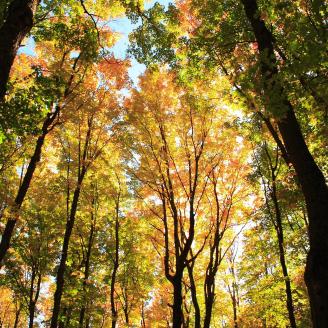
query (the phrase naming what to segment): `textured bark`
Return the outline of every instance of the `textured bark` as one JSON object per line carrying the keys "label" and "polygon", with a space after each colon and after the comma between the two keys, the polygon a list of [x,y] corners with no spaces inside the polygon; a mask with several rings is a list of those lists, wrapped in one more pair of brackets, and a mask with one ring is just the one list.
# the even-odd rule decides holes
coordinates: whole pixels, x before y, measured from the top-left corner
{"label": "textured bark", "polygon": [[28,166],[26,172],[15,199],[14,205],[7,209],[6,210],[8,220],[3,233],[0,245],[0,267],[3,260],[9,247],[10,247],[10,243],[14,230],[14,229],[19,217],[19,212],[31,183],[36,167],[39,162],[41,158],[42,149],[46,136],[49,132],[54,121],[59,111],[58,107],[54,113],[49,113],[46,118],[43,124],[42,131],[41,135],[38,137],[34,151]]}
{"label": "textured bark", "polygon": [[6,87],[9,77],[10,70],[11,68],[18,50],[24,38],[29,32],[33,26],[33,19],[34,13],[38,4],[38,0],[15,0],[10,3],[5,21],[0,30],[0,102],[3,99],[6,91]]}
{"label": "textured bark", "polygon": [[323,175],[309,151],[304,139],[292,105],[289,101],[282,86],[278,83],[278,69],[276,57],[274,51],[274,40],[271,33],[267,28],[264,22],[260,17],[258,7],[256,0],[241,0],[247,17],[251,25],[258,44],[259,50],[261,56],[260,65],[264,88],[265,95],[269,100],[274,91],[275,97],[280,97],[280,105],[284,110],[284,115],[281,117],[277,117],[278,126],[282,137],[290,160],[296,172],[305,198],[309,221],[309,232],[310,250],[307,259],[305,278],[309,294],[313,324],[314,328],[321,328],[328,327],[328,212],[328,189]]}

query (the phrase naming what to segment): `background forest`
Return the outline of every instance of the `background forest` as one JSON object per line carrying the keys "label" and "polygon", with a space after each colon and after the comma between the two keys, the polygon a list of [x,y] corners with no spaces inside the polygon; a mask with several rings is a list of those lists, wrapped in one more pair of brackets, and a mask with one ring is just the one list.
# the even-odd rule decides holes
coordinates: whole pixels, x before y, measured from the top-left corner
{"label": "background forest", "polygon": [[[221,328],[328,327],[328,259],[327,122],[327,2],[319,0],[203,0],[178,0],[174,2],[147,3],[137,0],[2,0],[0,6],[0,232],[0,327],[102,328],[128,327]],[[116,23],[129,33],[128,50],[115,28]]]}

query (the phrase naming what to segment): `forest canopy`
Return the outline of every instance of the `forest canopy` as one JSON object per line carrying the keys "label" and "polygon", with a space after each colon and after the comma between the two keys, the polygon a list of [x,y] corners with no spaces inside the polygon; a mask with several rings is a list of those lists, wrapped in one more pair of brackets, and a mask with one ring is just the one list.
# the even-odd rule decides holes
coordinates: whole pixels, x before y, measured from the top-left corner
{"label": "forest canopy", "polygon": [[327,3],[323,0],[185,0],[150,2],[139,0],[3,0],[0,7],[0,327],[101,328],[114,327],[233,328],[328,328],[328,170]]}

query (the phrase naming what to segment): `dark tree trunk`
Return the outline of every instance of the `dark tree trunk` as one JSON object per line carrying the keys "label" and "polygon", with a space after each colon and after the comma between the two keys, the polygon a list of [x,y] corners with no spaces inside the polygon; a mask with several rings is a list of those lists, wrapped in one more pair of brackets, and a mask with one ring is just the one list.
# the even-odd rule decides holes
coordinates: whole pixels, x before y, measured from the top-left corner
{"label": "dark tree trunk", "polygon": [[[18,328],[20,315],[21,311],[21,307],[20,305],[15,314],[15,320],[13,328]],[[2,327],[2,325],[0,321],[1,326],[0,327]]]}
{"label": "dark tree trunk", "polygon": [[213,192],[215,199],[216,209],[216,216],[215,231],[213,241],[210,241],[210,254],[210,258],[206,270],[204,285],[205,309],[204,323],[203,326],[205,328],[209,328],[211,323],[212,313],[215,297],[215,278],[220,264],[222,260],[222,255],[220,250],[220,246],[221,240],[227,228],[227,224],[232,203],[232,193],[231,196],[231,202],[227,209],[227,213],[225,218],[225,222],[221,228],[221,223],[225,217],[220,216],[220,207],[218,194],[216,182],[213,175],[212,185],[213,183]]}
{"label": "dark tree trunk", "polygon": [[142,328],[146,328],[145,314],[144,311],[144,302],[142,303],[141,314],[141,326]]}
{"label": "dark tree trunk", "polygon": [[182,272],[178,273],[176,273],[172,283],[173,283],[173,303],[172,307],[173,313],[173,328],[181,328],[183,323],[183,315],[182,306],[183,302],[182,293]]}
{"label": "dark tree trunk", "polygon": [[233,316],[234,328],[238,328],[238,307],[239,303],[238,296],[238,286],[236,277],[235,266],[235,260],[236,254],[231,253],[233,254],[232,255],[229,259],[230,264],[229,269],[229,271],[233,279],[232,282],[231,287],[229,283],[228,286],[228,290],[231,298],[233,310]]}
{"label": "dark tree trunk", "polygon": [[10,3],[4,24],[0,28],[0,103],[3,99],[6,92],[6,87],[9,77],[10,70],[11,68],[18,50],[24,38],[29,32],[33,26],[33,19],[34,13],[38,4],[38,0],[15,0]]}
{"label": "dark tree trunk", "polygon": [[54,296],[54,303],[52,316],[50,328],[57,328],[60,311],[61,301],[62,296],[63,292],[64,282],[66,267],[66,262],[68,255],[69,244],[75,221],[76,214],[78,206],[82,183],[87,172],[88,167],[86,163],[88,156],[89,146],[91,137],[92,123],[92,118],[88,120],[88,129],[86,135],[82,157],[80,146],[79,149],[79,162],[78,177],[76,186],[74,191],[73,198],[71,206],[69,218],[67,220],[65,231],[63,244],[62,249],[60,262],[56,277],[56,290]]}
{"label": "dark tree trunk", "polygon": [[79,324],[79,328],[83,328],[83,323],[86,310],[86,305],[87,299],[86,295],[87,291],[86,286],[87,288],[87,280],[89,279],[90,265],[91,253],[92,249],[94,232],[95,228],[94,214],[92,212],[91,216],[92,218],[90,233],[88,241],[86,257],[85,264],[84,272],[83,289],[83,303],[80,311]]}
{"label": "dark tree trunk", "polygon": [[89,328],[90,326],[90,316],[87,316],[86,321],[86,323],[85,328]]}
{"label": "dark tree trunk", "polygon": [[[276,179],[276,170],[278,163],[278,155],[277,157],[275,165],[272,165],[270,157],[268,151],[267,153],[270,167],[271,171],[271,182],[270,195],[274,206],[274,210],[275,216],[271,218],[273,222],[276,232],[278,241],[279,253],[279,257],[283,275],[285,283],[286,299],[286,304],[288,312],[290,324],[291,328],[296,328],[296,321],[294,313],[294,308],[292,295],[291,284],[288,272],[285,255],[284,244],[284,235],[282,223],[282,217],[280,208],[277,196]],[[269,207],[268,198],[267,200],[267,206]],[[271,211],[268,207],[269,212]],[[267,199],[267,193],[266,196]]]}
{"label": "dark tree trunk", "polygon": [[200,309],[197,297],[197,293],[196,286],[193,274],[194,261],[193,263],[188,263],[187,266],[190,283],[190,288],[192,300],[193,305],[195,313],[194,317],[195,321],[194,327],[196,328],[200,328],[201,326],[201,316]]}
{"label": "dark tree trunk", "polygon": [[119,193],[117,198],[116,205],[115,227],[115,253],[113,263],[113,269],[111,277],[110,296],[111,308],[112,322],[111,327],[114,328],[116,327],[118,316],[118,312],[116,308],[115,299],[115,288],[117,272],[119,267],[119,231],[120,227],[119,220],[119,211],[120,197],[120,193]]}
{"label": "dark tree trunk", "polygon": [[67,221],[62,249],[60,262],[56,278],[56,290],[54,296],[54,304],[50,328],[57,328],[61,302],[64,284],[64,277],[66,269],[66,261],[68,256],[68,252],[70,239],[72,232],[74,226],[76,213],[78,205],[81,187],[86,171],[84,166],[78,179],[77,185],[74,191],[69,220]]}
{"label": "dark tree trunk", "polygon": [[[32,274],[29,297],[29,328],[33,328],[34,319],[36,307],[37,302],[39,297],[41,285],[41,279],[42,277],[40,271],[38,274],[35,269],[34,271],[33,269]],[[37,279],[36,286],[34,285],[35,281],[35,279]]]}
{"label": "dark tree trunk", "polygon": [[210,326],[212,315],[212,311],[214,302],[215,292],[215,280],[213,272],[210,272],[206,274],[205,288],[205,312],[203,328],[209,328]]}
{"label": "dark tree trunk", "polygon": [[130,326],[129,321],[129,312],[127,308],[128,307],[124,307],[124,311],[125,321],[126,326],[128,327]]}
{"label": "dark tree trunk", "polygon": [[59,111],[59,106],[54,113],[49,113],[46,118],[43,124],[42,131],[41,135],[38,137],[34,151],[26,171],[25,175],[17,193],[14,204],[11,208],[6,209],[8,218],[8,220],[3,233],[0,245],[0,268],[6,253],[10,246],[10,242],[14,231],[15,226],[19,217],[19,211],[22,205],[34,174],[36,167],[39,162],[41,158],[42,149],[46,136]]}
{"label": "dark tree trunk", "polygon": [[266,97],[270,99],[274,93],[275,99],[280,95],[280,106],[284,109],[285,113],[283,117],[277,118],[278,122],[278,126],[290,159],[296,172],[305,198],[309,220],[309,232],[310,250],[307,259],[305,278],[309,294],[313,324],[314,328],[323,328],[328,327],[328,212],[328,191],[323,174],[315,162],[305,142],[299,125],[292,106],[285,94],[283,87],[279,85],[278,78],[278,68],[274,50],[274,40],[272,34],[267,28],[264,22],[260,17],[258,7],[256,0],[241,0],[245,10],[246,15],[251,25],[258,43],[260,54],[262,58],[260,64]]}
{"label": "dark tree trunk", "polygon": [[233,316],[234,324],[234,328],[238,328],[238,324],[237,309],[237,302],[235,292],[234,286],[233,288],[232,302],[233,304]]}

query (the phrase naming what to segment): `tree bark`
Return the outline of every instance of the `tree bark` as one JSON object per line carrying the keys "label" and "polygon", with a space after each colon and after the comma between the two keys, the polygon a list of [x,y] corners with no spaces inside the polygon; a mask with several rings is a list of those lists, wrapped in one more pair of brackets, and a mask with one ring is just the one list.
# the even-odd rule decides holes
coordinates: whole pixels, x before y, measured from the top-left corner
{"label": "tree bark", "polygon": [[[267,28],[264,21],[260,18],[258,6],[256,0],[241,0],[247,17],[251,25],[257,41],[261,58],[260,65],[266,99],[270,99],[274,93],[275,98],[280,97],[280,105],[284,110],[284,115],[281,117],[277,117],[278,126],[291,162],[297,174],[305,199],[309,221],[309,232],[310,250],[307,259],[305,278],[309,294],[313,326],[315,328],[323,328],[328,327],[328,212],[328,190],[324,176],[311,155],[304,139],[292,105],[286,96],[284,88],[279,84],[278,77],[278,67],[276,57],[274,51],[274,40],[272,34]],[[272,112],[274,116],[274,109]]]}
{"label": "tree bark", "polygon": [[38,137],[34,151],[34,152],[31,158],[24,177],[22,182],[20,186],[13,205],[6,209],[6,213],[8,218],[2,237],[0,245],[0,267],[8,249],[9,249],[11,240],[14,230],[16,224],[19,218],[19,212],[31,183],[36,167],[39,162],[41,158],[42,148],[46,137],[49,132],[54,121],[57,116],[59,111],[59,106],[54,112],[48,114],[43,124],[42,131],[41,135]]}
{"label": "tree bark", "polygon": [[33,26],[33,17],[39,1],[37,0],[15,0],[10,3],[4,24],[0,28],[0,103],[3,99],[6,92],[6,87],[9,77],[10,70],[11,68],[18,50],[24,38],[30,31]]}

